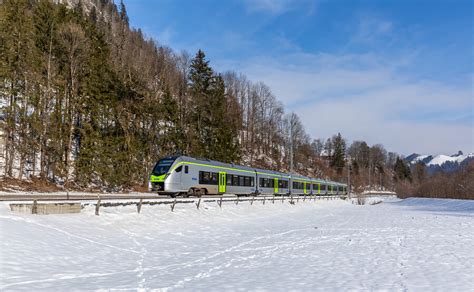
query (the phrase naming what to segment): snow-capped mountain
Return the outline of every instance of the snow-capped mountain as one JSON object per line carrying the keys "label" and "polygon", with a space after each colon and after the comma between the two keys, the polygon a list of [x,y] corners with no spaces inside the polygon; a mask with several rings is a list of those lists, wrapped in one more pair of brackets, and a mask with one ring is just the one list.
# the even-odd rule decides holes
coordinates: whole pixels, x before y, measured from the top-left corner
{"label": "snow-capped mountain", "polygon": [[410,165],[414,165],[418,163],[422,163],[426,166],[429,173],[433,173],[439,171],[448,172],[452,172],[457,170],[461,167],[468,164],[470,161],[474,161],[474,153],[470,153],[465,156],[462,151],[457,152],[459,153],[450,156],[441,154],[436,156],[428,155],[422,155],[414,153],[405,158],[405,159]]}

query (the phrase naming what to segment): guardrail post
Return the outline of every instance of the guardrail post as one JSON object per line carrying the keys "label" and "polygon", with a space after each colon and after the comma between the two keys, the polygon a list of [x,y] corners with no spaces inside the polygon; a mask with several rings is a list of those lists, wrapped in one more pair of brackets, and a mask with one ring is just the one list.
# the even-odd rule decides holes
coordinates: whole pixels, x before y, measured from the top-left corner
{"label": "guardrail post", "polygon": [[306,196],[303,197],[303,202],[305,202]]}
{"label": "guardrail post", "polygon": [[219,201],[218,202],[219,207],[222,208],[222,196],[221,196]]}
{"label": "guardrail post", "polygon": [[176,199],[172,202],[174,203],[170,206],[171,208],[171,212],[174,212],[175,204],[176,206],[177,199]]}
{"label": "guardrail post", "polygon": [[297,198],[297,204],[299,201],[299,195]]}
{"label": "guardrail post", "polygon": [[142,197],[137,205],[137,213],[140,214],[143,201]]}
{"label": "guardrail post", "polygon": [[283,195],[282,196],[282,204],[283,204],[285,199]]}
{"label": "guardrail post", "polygon": [[35,200],[33,201],[32,210],[32,214],[37,214],[37,200]]}
{"label": "guardrail post", "polygon": [[238,205],[240,198],[241,197],[237,196],[237,200],[235,202],[236,205]]}
{"label": "guardrail post", "polygon": [[272,199],[273,205],[275,202],[275,196],[274,194]]}
{"label": "guardrail post", "polygon": [[266,197],[264,195],[263,200],[263,205],[265,205],[265,201]]}
{"label": "guardrail post", "polygon": [[199,209],[201,201],[201,197],[200,196],[197,204],[196,203],[197,209]]}
{"label": "guardrail post", "polygon": [[99,196],[97,203],[96,204],[95,215],[98,216],[99,216],[99,212],[101,200]]}
{"label": "guardrail post", "polygon": [[251,200],[251,204],[252,206],[255,198],[254,196],[253,196]]}

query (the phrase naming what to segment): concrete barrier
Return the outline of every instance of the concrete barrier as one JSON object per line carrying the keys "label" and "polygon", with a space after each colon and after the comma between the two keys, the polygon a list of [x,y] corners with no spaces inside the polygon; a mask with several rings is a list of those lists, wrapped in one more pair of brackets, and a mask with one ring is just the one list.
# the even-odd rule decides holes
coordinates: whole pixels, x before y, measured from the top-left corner
{"label": "concrete barrier", "polygon": [[53,214],[61,214],[80,213],[81,209],[81,203],[39,203],[33,202],[35,203],[20,203],[10,204],[11,211],[16,212],[34,214],[44,215]]}

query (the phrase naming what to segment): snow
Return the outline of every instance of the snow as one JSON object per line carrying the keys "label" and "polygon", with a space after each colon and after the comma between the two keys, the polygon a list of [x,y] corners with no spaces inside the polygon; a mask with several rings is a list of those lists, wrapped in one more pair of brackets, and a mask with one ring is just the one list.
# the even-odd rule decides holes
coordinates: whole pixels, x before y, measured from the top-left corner
{"label": "snow", "polygon": [[431,155],[420,155],[418,156],[410,162],[413,164],[416,164],[417,162],[422,161]]}
{"label": "snow", "polygon": [[472,153],[467,155],[451,156],[443,155],[439,155],[435,157],[426,164],[428,166],[434,165],[438,165],[440,166],[447,162],[460,163],[466,159],[472,157],[474,157],[474,153],[473,155]]}
{"label": "snow", "polygon": [[418,157],[413,160],[415,161],[421,161],[430,156],[428,155],[422,155],[418,156]]}
{"label": "snow", "polygon": [[214,203],[203,204],[199,210],[192,204],[177,205],[174,213],[165,205],[143,206],[141,214],[137,214],[135,206],[102,208],[100,216],[94,216],[94,207],[88,205],[80,214],[40,216],[10,212],[6,203],[0,204],[0,290],[31,290],[160,289],[165,291],[176,290],[263,290],[272,291],[303,290],[410,290],[427,291],[434,290],[471,291],[474,286],[474,201],[430,199],[389,199],[380,204],[359,206],[343,200],[299,202],[294,205],[279,202],[226,204],[221,209]]}

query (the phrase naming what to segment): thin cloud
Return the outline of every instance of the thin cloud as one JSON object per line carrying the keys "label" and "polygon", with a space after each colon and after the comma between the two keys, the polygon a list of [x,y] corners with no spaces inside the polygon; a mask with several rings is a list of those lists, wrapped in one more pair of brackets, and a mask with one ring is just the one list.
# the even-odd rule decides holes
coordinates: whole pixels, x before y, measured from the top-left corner
{"label": "thin cloud", "polygon": [[265,13],[273,15],[280,15],[293,10],[300,8],[303,4],[306,8],[306,15],[310,15],[314,13],[315,9],[315,5],[314,1],[304,0],[299,0],[295,1],[289,0],[242,0],[248,13]]}
{"label": "thin cloud", "polygon": [[239,70],[246,73],[251,80],[260,80],[269,85],[273,92],[285,105],[299,114],[310,135],[314,137],[327,137],[341,131],[349,140],[364,139],[371,144],[382,143],[390,150],[406,154],[414,151],[428,153],[450,153],[459,149],[469,152],[474,150],[472,128],[472,123],[467,123],[461,117],[472,116],[472,102],[473,96],[470,83],[455,87],[436,81],[414,79],[403,74],[405,63],[403,56],[400,63],[395,60],[389,60],[374,54],[333,55],[329,54],[295,54],[285,58],[256,58],[239,66]]}
{"label": "thin cloud", "polygon": [[369,16],[360,16],[357,22],[357,27],[352,37],[352,42],[361,43],[372,43],[384,37],[389,36],[392,32],[394,28],[392,22],[387,20],[376,18]]}
{"label": "thin cloud", "polygon": [[246,7],[249,12],[265,12],[273,14],[280,14],[290,9],[291,7],[291,2],[288,0],[244,0],[244,3]]}

